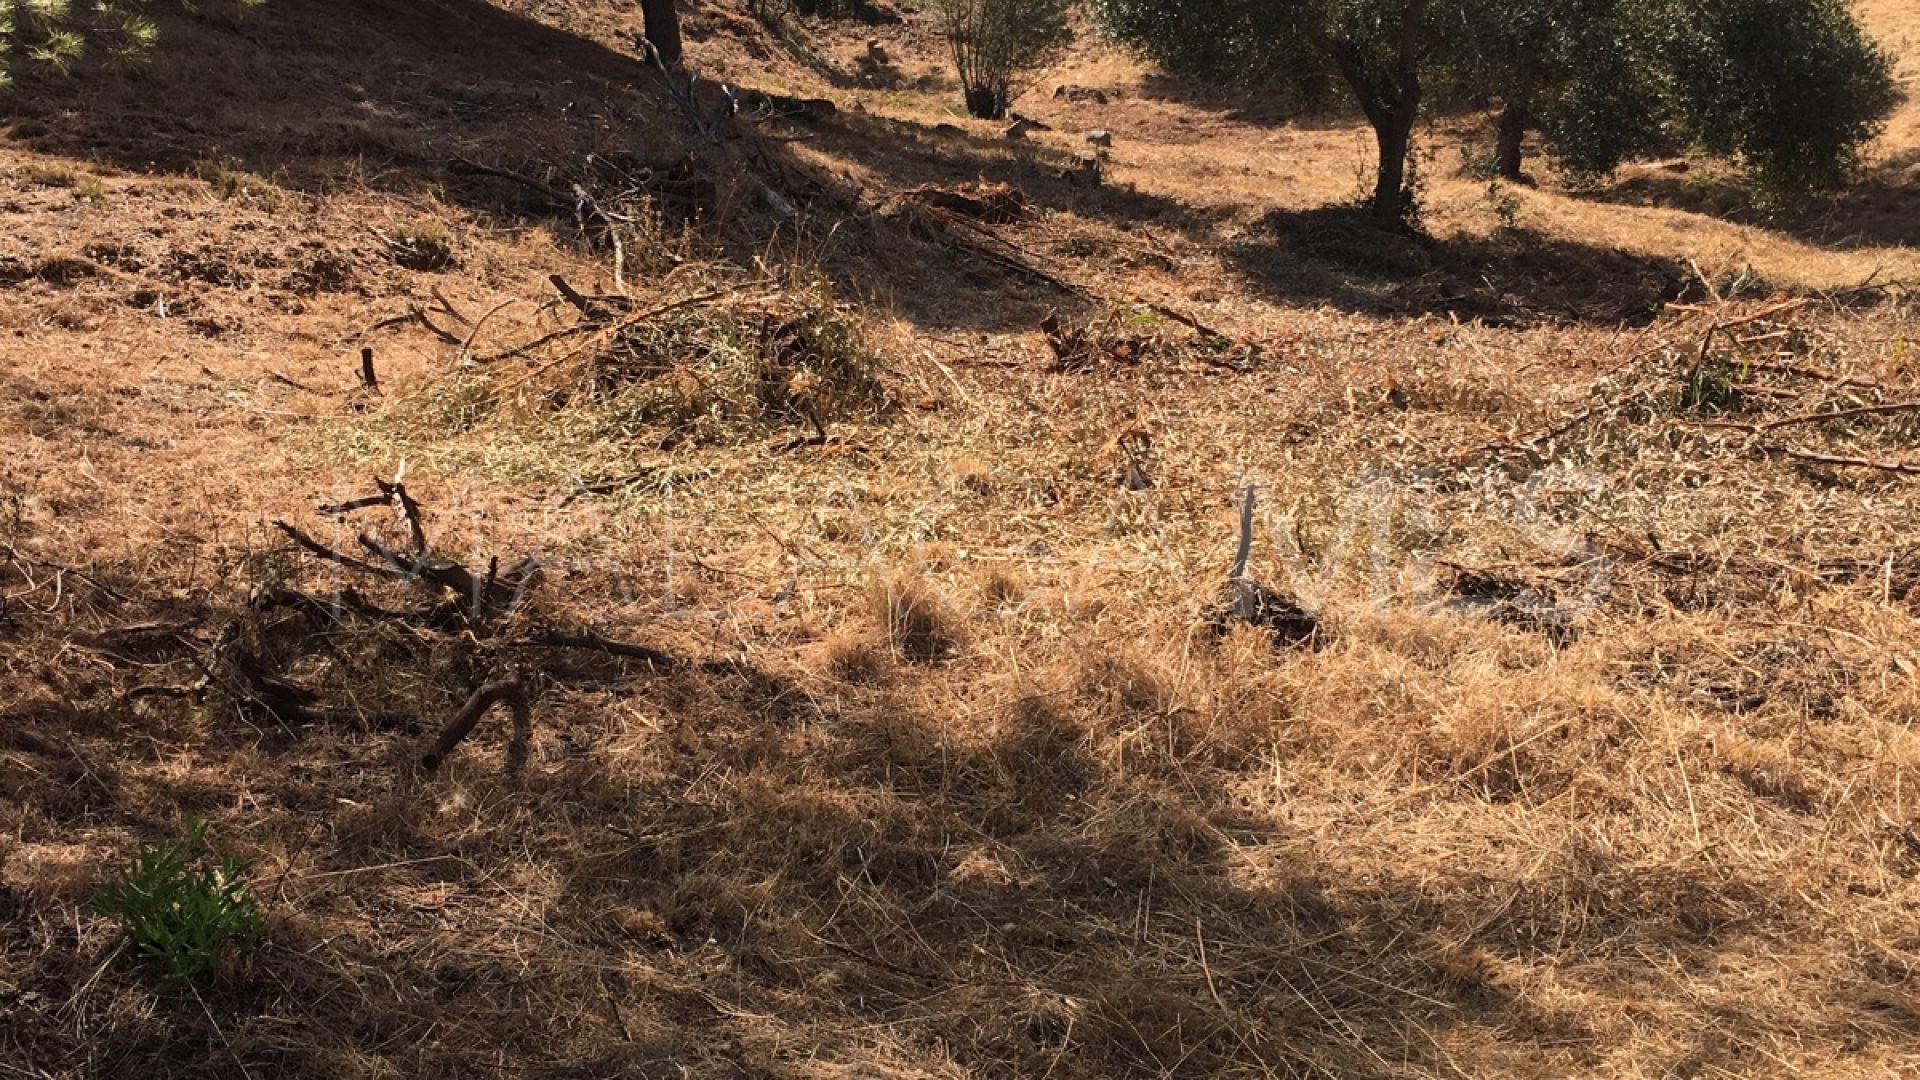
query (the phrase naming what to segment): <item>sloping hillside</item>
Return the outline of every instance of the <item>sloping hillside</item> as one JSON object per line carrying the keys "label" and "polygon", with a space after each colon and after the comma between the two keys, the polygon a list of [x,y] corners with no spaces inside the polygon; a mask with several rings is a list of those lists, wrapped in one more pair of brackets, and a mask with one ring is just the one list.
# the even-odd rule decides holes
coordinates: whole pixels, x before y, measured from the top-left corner
{"label": "sloping hillside", "polygon": [[[273,0],[251,17],[170,16],[149,70],[22,81],[0,130],[0,710],[0,1071],[30,1076],[1518,1076],[1903,1075],[1920,1066],[1920,740],[1916,274],[1920,104],[1897,116],[1858,190],[1790,217],[1760,218],[1710,162],[1637,163],[1602,192],[1492,188],[1462,168],[1477,119],[1442,117],[1426,135],[1430,236],[1382,237],[1337,208],[1366,162],[1355,125],[1165,79],[1088,39],[1020,105],[1053,128],[1018,143],[965,116],[923,17],[765,25],[727,3],[688,12],[701,119],[726,81],[760,93],[732,123],[694,130],[684,97],[634,54],[636,10],[572,3]],[[191,817],[247,866],[268,923],[261,942],[194,989],[154,977],[94,901],[141,845],[180,835]],[[1878,0],[1861,10],[1916,79],[1920,13]],[[1114,136],[1102,186],[1072,176],[1091,129]],[[495,703],[464,738],[434,746],[471,702]],[[1230,583],[1252,485],[1247,579]]]}

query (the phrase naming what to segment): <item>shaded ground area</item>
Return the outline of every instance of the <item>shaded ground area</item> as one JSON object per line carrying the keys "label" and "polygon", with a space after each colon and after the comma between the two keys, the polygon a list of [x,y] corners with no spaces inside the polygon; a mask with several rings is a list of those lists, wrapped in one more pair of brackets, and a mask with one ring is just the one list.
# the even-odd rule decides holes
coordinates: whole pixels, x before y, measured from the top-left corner
{"label": "shaded ground area", "polygon": [[1814,199],[1804,208],[1770,214],[1754,210],[1750,193],[1735,179],[1722,174],[1696,175],[1694,169],[1646,169],[1600,191],[1595,197],[1620,204],[1680,209],[1774,230],[1822,247],[1841,250],[1920,246],[1920,159],[1909,154],[1873,167],[1857,184],[1835,195]]}
{"label": "shaded ground area", "polygon": [[[23,80],[14,97],[12,137],[31,146],[130,169],[188,173],[215,165],[257,174],[288,188],[319,193],[349,183],[416,197],[444,187],[448,157],[483,141],[494,157],[517,162],[565,159],[614,142],[625,150],[671,154],[687,141],[643,89],[651,78],[643,64],[575,31],[471,0],[422,5],[372,0],[344,4],[293,2],[247,16],[155,12],[167,47],[129,76],[86,69],[67,79],[42,75]],[[625,24],[604,20],[583,28],[611,39]]]}
{"label": "shaded ground area", "polygon": [[[221,816],[234,790],[274,793],[247,831],[261,851],[326,853],[261,884],[277,914],[269,948],[202,1002],[90,970],[90,943],[22,908],[11,911],[4,954],[18,991],[7,1001],[9,1057],[59,1072],[233,1076],[235,1059],[286,1077],[397,1070],[420,1076],[458,1075],[474,1061],[504,1052],[523,1073],[693,1068],[701,1075],[796,1075],[837,1060],[911,1064],[941,1043],[959,1069],[1087,1076],[1329,1070],[1374,1055],[1402,1066],[1431,1052],[1412,1029],[1434,1023],[1484,1023],[1503,1014],[1502,996],[1433,937],[1446,913],[1423,903],[1411,881],[1334,884],[1305,847],[1260,818],[1188,792],[1251,751],[1202,737],[1163,775],[1114,775],[1090,724],[1122,717],[1060,713],[1036,696],[1013,701],[970,734],[915,720],[887,688],[820,699],[782,678],[749,671],[733,678],[636,684],[630,691],[666,709],[647,746],[593,715],[606,699],[562,697],[540,715],[541,739],[564,755],[523,778],[500,777],[490,754],[432,783],[398,770],[382,735],[310,732],[262,753],[242,730],[195,745],[196,760],[230,762],[229,783],[154,780],[110,770],[63,797],[10,776],[23,813],[53,828],[110,816],[158,832],[182,811]],[[105,716],[43,714],[89,759],[125,722]]]}
{"label": "shaded ground area", "polygon": [[[701,63],[748,84],[834,96],[812,122],[746,116],[720,146],[696,136],[626,49],[633,9],[276,0],[256,20],[172,16],[144,77],[31,81],[0,152],[0,1069],[56,1077],[795,1077],[1898,1075],[1914,1068],[1920,822],[1912,297],[1895,287],[1873,309],[1748,294],[1666,303],[1744,263],[1658,246],[1626,207],[1529,191],[1515,221],[1493,221],[1483,188],[1441,171],[1432,235],[1383,234],[1355,212],[1303,208],[1343,195],[1356,132],[1252,109],[1256,98],[1199,98],[1095,52],[1043,85],[1025,105],[1057,122],[1025,143],[954,116],[933,33],[807,23],[816,49],[722,2],[688,11]],[[246,861],[270,922],[264,943],[203,988],[153,979],[126,954],[97,890],[140,844],[177,834],[188,814]],[[422,580],[330,564],[272,524],[294,522],[359,560],[404,545],[413,522],[391,505],[317,510],[401,474],[425,508],[418,556],[544,568],[526,605],[472,619]],[[525,737],[490,714],[436,773],[422,750],[477,687],[511,677],[533,698]],[[1241,625],[1223,598],[1251,490],[1245,572],[1310,634]],[[867,87],[845,65],[875,33],[909,75]],[[1099,187],[1060,175],[1116,132]],[[667,162],[690,210],[627,177]],[[1050,98],[1052,81],[1122,88],[1107,104]],[[1863,190],[1897,240],[1904,189]],[[593,628],[600,644],[533,640],[549,626]],[[1055,354],[1041,318],[1085,346]]]}
{"label": "shaded ground area", "polygon": [[1666,303],[1678,299],[1691,286],[1686,270],[1673,261],[1632,255],[1520,229],[1503,230],[1491,236],[1440,238],[1383,230],[1361,210],[1336,207],[1295,212],[1277,211],[1260,220],[1249,238],[1228,248],[1230,264],[1244,274],[1251,288],[1281,304],[1331,304],[1343,310],[1380,315],[1440,314],[1522,328],[1540,321],[1640,325],[1652,320]]}

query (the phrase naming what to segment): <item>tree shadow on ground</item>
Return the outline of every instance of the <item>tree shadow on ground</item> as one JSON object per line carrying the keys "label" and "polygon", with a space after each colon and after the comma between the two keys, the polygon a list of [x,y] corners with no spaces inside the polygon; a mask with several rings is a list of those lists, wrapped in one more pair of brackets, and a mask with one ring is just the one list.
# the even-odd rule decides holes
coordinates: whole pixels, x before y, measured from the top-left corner
{"label": "tree shadow on ground", "polygon": [[853,161],[877,179],[884,191],[898,191],[925,184],[946,184],[976,180],[1011,184],[1035,205],[1125,226],[1149,226],[1195,237],[1204,236],[1231,214],[1225,210],[1190,206],[1173,198],[1145,192],[1126,185],[1105,184],[1090,187],[1061,175],[1086,156],[1047,146],[1013,140],[953,124],[932,125],[859,113],[845,113],[815,131],[811,145],[823,153]]}
{"label": "tree shadow on ground", "polygon": [[[920,718],[884,686],[830,701],[775,673],[737,668],[731,676],[642,683],[625,691],[660,715],[658,752],[615,766],[616,744],[565,703],[542,710],[543,752],[525,775],[500,775],[500,732],[483,730],[444,779],[405,776],[375,742],[329,740],[309,750],[341,767],[290,771],[255,832],[325,834],[323,862],[276,889],[283,917],[249,971],[198,1000],[174,994],[154,1002],[125,965],[97,973],[88,1051],[125,1075],[231,1075],[234,1059],[284,1075],[462,1075],[483,1062],[512,1061],[523,1075],[647,1074],[680,1062],[704,1076],[800,1075],[799,1060],[912,1072],[944,1060],[976,1074],[1064,1077],[1298,1075],[1381,1077],[1443,1072],[1448,1032],[1505,1040],[1568,1073],[1593,1064],[1601,1048],[1577,1015],[1547,1011],[1501,984],[1496,958],[1578,955],[1587,965],[1701,962],[1745,931],[1746,884],[1702,877],[1659,883],[1689,903],[1648,910],[1643,870],[1595,848],[1544,864],[1532,885],[1501,901],[1502,882],[1463,866],[1438,881],[1380,864],[1356,876],[1336,847],[1238,803],[1232,791],[1265,768],[1269,731],[1197,732],[1139,702],[1098,704],[1035,692],[980,714],[972,727]],[[52,1002],[79,992],[91,969],[51,921],[27,921],[0,943],[42,950],[23,973]],[[78,1051],[71,1025],[32,1029],[27,1061],[59,1064]],[[1124,720],[1165,726],[1121,761],[1112,733]],[[483,821],[449,832],[446,798],[489,808]],[[246,733],[218,734],[208,753],[238,752]],[[216,794],[196,789],[158,793],[198,807]]]}
{"label": "tree shadow on ground", "polygon": [[[701,234],[744,262],[762,255],[779,223],[761,209],[742,169],[762,169],[805,214],[802,226],[837,238],[798,246],[827,252],[828,271],[857,294],[878,298],[910,320],[938,329],[1024,330],[1064,297],[1009,269],[916,237],[884,221],[867,230],[841,227],[863,211],[853,186],[783,139],[799,138],[876,179],[885,190],[987,177],[1015,184],[1038,204],[1122,222],[1195,230],[1205,224],[1179,203],[1125,190],[1080,191],[1056,175],[1071,159],[958,128],[925,128],[845,111],[812,128],[760,124],[781,138],[717,146],[695,137],[655,71],[618,46],[638,27],[638,13],[573,13],[566,31],[478,0],[455,0],[424,6],[393,0],[341,0],[339,4],[275,3],[244,19],[160,12],[162,46],[143,69],[120,73],[84,66],[69,78],[29,75],[11,92],[9,137],[36,150],[94,161],[129,171],[184,174],[235,187],[267,186],[312,195],[363,188],[453,204],[490,219],[547,224],[565,241],[578,237],[578,218],[553,198],[593,155],[602,160],[685,167],[715,189],[707,213],[725,220]],[[460,158],[550,182],[547,190],[459,166]],[[705,107],[718,106],[718,86],[708,89]]]}
{"label": "tree shadow on ground", "polygon": [[[1194,793],[1183,774],[1121,776],[1089,755],[1083,722],[1025,698],[988,739],[915,719],[884,691],[844,714],[781,676],[738,668],[732,676],[631,687],[663,711],[660,766],[637,773],[610,766],[610,745],[554,710],[540,724],[566,741],[524,774],[502,775],[486,729],[443,779],[412,776],[400,763],[406,743],[316,730],[275,769],[273,802],[245,816],[258,841],[322,834],[315,866],[262,887],[274,919],[265,946],[202,993],[168,990],[131,963],[99,963],[72,920],[54,920],[47,896],[0,890],[0,958],[27,995],[0,991],[0,1046],[13,1060],[82,1075],[456,1076],[510,1062],[517,1075],[657,1075],[679,1063],[704,1076],[800,1076],[797,1059],[918,1070],[947,1059],[987,1076],[1389,1075],[1385,1062],[1429,1069],[1438,1063],[1414,1030],[1483,1019],[1501,996],[1488,982],[1454,974],[1422,944],[1431,927],[1406,923],[1363,888],[1332,896],[1309,859],[1290,859],[1258,883],[1236,881],[1231,849],[1282,842],[1274,823]],[[222,777],[202,772],[71,813],[164,834],[171,811],[219,811]],[[491,808],[484,828],[451,833],[443,822],[452,792]],[[246,753],[248,732],[210,731],[209,761]],[[46,804],[32,832],[80,823]],[[78,1000],[86,1025],[55,1023],[53,1009]]]}
{"label": "tree shadow on ground", "polygon": [[[826,123],[804,130],[810,150],[832,161],[857,167],[867,185],[854,196],[864,208],[844,207],[869,227],[847,232],[827,257],[841,269],[838,276],[867,283],[877,302],[919,325],[930,328],[989,331],[1029,330],[1050,310],[1078,305],[1084,299],[973,250],[914,235],[909,225],[889,220],[884,210],[890,196],[924,186],[951,186],[979,182],[1010,185],[1040,214],[1060,212],[1129,232],[1163,233],[1196,239],[1208,236],[1229,215],[1227,210],[1189,206],[1175,199],[1116,184],[1086,186],[1063,175],[1077,158],[1056,148],[1010,140],[954,124],[933,125],[845,111]],[[1022,257],[1054,267],[1037,248]],[[1026,240],[1016,227],[1007,234]]]}
{"label": "tree shadow on ground", "polygon": [[1277,88],[1250,87],[1213,83],[1150,71],[1140,79],[1137,94],[1142,99],[1172,103],[1216,114],[1229,121],[1260,127],[1298,126],[1311,130],[1327,127],[1350,127],[1354,120],[1324,109],[1310,109],[1294,95]]}
{"label": "tree shadow on ground", "polygon": [[1681,296],[1689,280],[1680,264],[1511,228],[1487,237],[1439,238],[1381,227],[1360,209],[1338,206],[1271,212],[1254,232],[1256,238],[1228,247],[1228,257],[1254,290],[1279,303],[1330,304],[1342,310],[1382,316],[1445,315],[1519,328],[1542,323],[1644,324],[1656,316],[1662,305]]}
{"label": "tree shadow on ground", "polygon": [[1920,151],[1909,151],[1875,166],[1850,187],[1830,195],[1809,197],[1797,205],[1769,212],[1754,208],[1751,184],[1721,171],[1697,171],[1682,163],[1641,169],[1582,196],[1615,205],[1681,210],[1783,234],[1812,245],[1838,252],[1865,248],[1920,246]]}
{"label": "tree shadow on ground", "polygon": [[[12,94],[13,136],[36,149],[104,162],[134,171],[191,172],[213,165],[255,173],[291,190],[320,194],[346,183],[411,194],[440,189],[450,155],[483,147],[492,158],[514,161],[581,153],[616,142],[638,152],[671,155],[686,149],[682,127],[661,109],[652,74],[637,57],[476,0],[419,5],[396,0],[345,0],[339,4],[277,3],[241,19],[156,12],[162,45],[147,64],[124,74],[86,66],[68,78],[40,75],[22,79]],[[621,32],[618,19],[596,28],[610,38]]]}
{"label": "tree shadow on ground", "polygon": [[[152,678],[145,663],[114,669],[77,656],[62,620],[33,619],[19,642],[55,686],[85,666],[85,696],[23,715],[35,729],[61,724],[59,746],[12,741],[0,761],[0,790],[47,796],[0,801],[7,835],[69,861],[22,860],[0,884],[0,1056],[60,1076],[460,1077],[491,1069],[536,1077],[914,1075],[1109,1077],[1404,1076],[1459,1071],[1449,1051],[1464,1047],[1542,1075],[1590,1074],[1606,1052],[1581,999],[1565,1004],[1562,978],[1661,1007],[1660,973],[1714,966],[1809,913],[1764,895],[1768,885],[1705,858],[1649,865],[1583,829],[1504,865],[1470,865],[1418,830],[1346,842],[1361,789],[1412,813],[1371,776],[1285,796],[1286,707],[1204,716],[1184,708],[1149,666],[1104,653],[1011,685],[975,669],[907,663],[876,653],[862,664],[786,669],[740,659],[659,673],[606,656],[556,661],[536,708],[532,760],[513,768],[508,724],[488,720],[437,775],[415,766],[424,735],[345,723],[301,725],[264,753],[259,728],[231,709],[198,710],[190,700],[130,711],[128,687]],[[266,943],[203,990],[162,984],[115,950],[110,923],[77,915],[100,851],[70,838],[155,837],[195,812],[213,820],[217,842],[248,856],[270,923]],[[1569,760],[1515,752],[1434,775],[1433,796],[1456,810],[1526,814],[1593,781]],[[381,654],[394,695],[458,699],[436,660]],[[1683,1005],[1708,1029],[1725,1020],[1756,1046],[1792,1029],[1793,1016],[1726,1017],[1691,995]],[[950,681],[964,708],[931,713],[929,685]],[[1510,978],[1508,964],[1549,968],[1545,994]],[[359,701],[385,711],[354,665],[341,665]],[[89,789],[90,761],[113,769]]]}

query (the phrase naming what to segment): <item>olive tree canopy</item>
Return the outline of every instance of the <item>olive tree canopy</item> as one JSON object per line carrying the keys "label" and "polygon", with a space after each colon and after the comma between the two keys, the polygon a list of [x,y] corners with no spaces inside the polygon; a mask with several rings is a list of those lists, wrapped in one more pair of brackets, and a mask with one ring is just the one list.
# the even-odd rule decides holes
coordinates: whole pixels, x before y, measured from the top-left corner
{"label": "olive tree canopy", "polygon": [[1305,99],[1345,98],[1357,106],[1374,131],[1380,155],[1370,207],[1381,219],[1400,220],[1412,209],[1406,163],[1415,124],[1428,97],[1488,103],[1499,109],[1501,169],[1518,176],[1524,135],[1538,130],[1550,152],[1577,173],[1602,174],[1635,154],[1670,145],[1694,145],[1750,165],[1764,191],[1783,192],[1833,185],[1845,179],[1898,100],[1889,59],[1855,21],[1844,0],[1089,0],[1104,30],[1172,72],[1281,88]]}

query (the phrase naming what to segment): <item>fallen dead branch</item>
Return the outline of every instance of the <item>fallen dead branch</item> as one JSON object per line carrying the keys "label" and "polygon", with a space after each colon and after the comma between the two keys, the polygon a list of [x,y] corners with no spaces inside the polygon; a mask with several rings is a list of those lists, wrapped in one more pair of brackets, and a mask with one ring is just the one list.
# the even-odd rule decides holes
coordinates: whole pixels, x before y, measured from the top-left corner
{"label": "fallen dead branch", "polygon": [[1763,422],[1745,423],[1724,421],[1704,422],[1702,426],[1736,429],[1758,434],[1775,431],[1787,427],[1841,420],[1893,415],[1920,412],[1920,402],[1895,402],[1883,404],[1801,414]]}
{"label": "fallen dead branch", "polygon": [[[1039,326],[1054,357],[1055,371],[1084,371],[1106,364],[1120,366],[1137,364],[1152,355],[1163,354],[1182,360],[1242,373],[1252,369],[1259,357],[1259,348],[1236,340],[1167,305],[1143,300],[1114,306],[1084,323],[1067,324],[1057,313],[1050,313]],[[1192,330],[1194,337],[1169,335],[1163,324],[1169,321]]]}
{"label": "fallen dead branch", "polygon": [[363,339],[368,336],[379,331],[411,323],[417,323],[443,342],[458,345],[463,339],[434,322],[425,308],[415,306],[406,311],[396,315],[383,318],[367,326],[358,336]]}
{"label": "fallen dead branch", "polygon": [[1267,634],[1275,646],[1289,646],[1317,642],[1321,631],[1320,620],[1291,598],[1255,580],[1250,571],[1250,559],[1253,542],[1257,488],[1249,483],[1242,491],[1238,517],[1238,537],[1234,561],[1221,596],[1208,616],[1207,627],[1215,637],[1223,637],[1235,623],[1258,628]]}
{"label": "fallen dead branch", "polygon": [[625,658],[641,660],[656,668],[664,670],[681,666],[681,661],[672,655],[648,646],[611,639],[590,631],[570,633],[550,630],[536,632],[528,636],[520,644],[537,647],[587,650]]}
{"label": "fallen dead branch", "polygon": [[[490,559],[483,574],[446,555],[431,553],[422,508],[401,482],[374,478],[376,493],[322,506],[320,511],[336,517],[390,506],[403,520],[413,545],[412,553],[400,551],[364,531],[356,541],[375,558],[370,562],[334,549],[284,521],[274,525],[301,549],[326,562],[385,581],[425,584],[455,601],[426,608],[386,608],[370,603],[351,589],[343,589],[330,602],[284,587],[260,591],[248,606],[255,612],[289,609],[318,627],[341,630],[349,617],[404,628],[416,638],[448,641],[468,656],[468,665],[483,672],[482,683],[422,757],[423,768],[433,770],[468,736],[488,710],[501,703],[509,705],[516,728],[512,754],[523,753],[535,683],[520,673],[491,679],[483,673],[498,667],[502,649],[571,649],[640,661],[660,672],[686,667],[684,659],[652,646],[612,638],[597,631],[539,626],[526,611],[540,567],[530,556],[503,573],[498,557]],[[211,680],[221,670],[238,698],[280,719],[310,722],[321,719],[318,694],[278,676],[259,649],[246,645],[247,630],[237,621],[221,633],[204,665]]]}
{"label": "fallen dead branch", "polygon": [[1762,448],[1766,451],[1799,461],[1836,467],[1860,468],[1903,475],[1920,476],[1920,463],[1913,463],[1826,454],[1797,447],[1768,445]]}
{"label": "fallen dead branch", "polygon": [[[1763,358],[1749,355],[1754,346],[1785,342],[1792,334],[1788,325],[1744,338],[1733,331],[1760,323],[1772,323],[1803,310],[1813,301],[1803,298],[1774,302],[1753,311],[1731,316],[1725,312],[1725,305],[1670,304],[1669,310],[1686,315],[1711,317],[1697,342],[1682,346],[1679,334],[1669,333],[1632,352],[1626,359],[1610,369],[1592,386],[1594,394],[1637,365],[1655,356],[1691,356],[1691,361],[1679,375],[1684,386],[1696,388],[1718,363],[1729,371],[1747,372],[1767,371],[1819,379],[1854,386],[1873,385],[1868,381],[1845,379],[1817,369],[1798,366],[1783,360],[1781,350]],[[1644,380],[1609,394],[1559,420],[1502,441],[1484,444],[1471,453],[1533,452],[1592,421],[1611,415],[1638,402],[1657,400],[1660,392]],[[1726,390],[1756,396],[1791,397],[1792,393],[1727,379]],[[1727,421],[1696,421],[1696,426],[1725,427],[1758,431],[1770,430],[1764,426]],[[1739,357],[1726,361],[1715,356],[1714,344],[1722,339],[1731,342]],[[1811,415],[1779,422],[1782,427],[1819,418]],[[1636,338],[1636,342],[1651,331],[1651,327]],[[1683,334],[1690,328],[1683,326],[1677,329]]]}
{"label": "fallen dead branch", "polygon": [[[647,235],[651,213],[679,221],[690,221],[717,206],[719,199],[712,172],[689,158],[668,162],[650,162],[628,159],[620,155],[590,155],[579,167],[548,180],[502,165],[456,156],[448,161],[451,171],[508,181],[537,195],[548,210],[571,219],[588,247],[610,251],[614,256],[612,269],[616,287],[623,287],[628,244]],[[451,312],[464,325],[475,325]]]}
{"label": "fallen dead branch", "polygon": [[1087,296],[1087,290],[1035,264],[1036,255],[992,228],[992,223],[1011,223],[1025,216],[1025,196],[1005,185],[964,185],[954,189],[918,188],[897,195],[880,209],[882,218],[903,222],[910,230],[925,239],[941,244],[1074,295]]}
{"label": "fallen dead branch", "polygon": [[526,357],[547,346],[569,338],[600,332],[619,333],[659,317],[688,308],[700,306],[739,295],[739,289],[730,286],[712,289],[617,318],[605,312],[592,311],[593,305],[618,299],[630,308],[633,301],[624,297],[589,297],[572,291],[554,274],[554,283],[564,294],[573,293],[568,302],[583,313],[581,322],[545,333],[531,340],[495,353],[476,357],[474,363],[487,364],[514,357]]}
{"label": "fallen dead branch", "polygon": [[131,598],[127,594],[108,585],[92,574],[66,565],[28,556],[11,544],[5,544],[4,549],[9,562],[19,567],[35,567],[49,571],[56,576],[56,585],[59,578],[70,576],[86,582],[104,595],[122,603],[129,602]]}
{"label": "fallen dead branch", "polygon": [[508,180],[547,196],[555,205],[564,205],[567,200],[566,194],[558,188],[541,180],[502,166],[484,163],[456,154],[449,162],[449,166],[475,174]]}
{"label": "fallen dead branch", "polygon": [[905,191],[895,197],[897,203],[927,208],[981,222],[996,224],[1005,224],[1023,220],[1031,214],[1031,206],[1024,193],[1010,184],[981,181],[946,187],[927,185]]}
{"label": "fallen dead branch", "polygon": [[437,770],[447,757],[475,728],[482,717],[497,704],[505,703],[510,710],[514,727],[514,748],[509,751],[510,760],[524,757],[526,744],[530,735],[530,708],[525,687],[518,680],[510,679],[485,685],[475,692],[449,722],[432,745],[421,757],[421,767],[429,772]]}
{"label": "fallen dead branch", "polygon": [[277,520],[271,524],[303,549],[319,558],[356,571],[393,578],[403,578],[406,574],[393,570],[386,570],[340,552],[316,540],[288,522]]}
{"label": "fallen dead branch", "polygon": [[1084,324],[1067,324],[1055,313],[1048,313],[1039,327],[1054,358],[1053,370],[1063,372],[1085,371],[1106,363],[1124,365],[1141,361],[1152,345],[1144,335],[1119,333],[1117,329],[1118,312],[1109,312],[1106,316]]}
{"label": "fallen dead branch", "polygon": [[[1802,309],[1812,304],[1813,300],[1806,298],[1796,298],[1776,302],[1753,312],[1730,318],[1717,318],[1708,331],[1709,335],[1776,318]],[[1681,303],[1671,303],[1667,305],[1669,310],[1690,314],[1720,315],[1721,310],[1718,306]]]}
{"label": "fallen dead branch", "polygon": [[1876,380],[1859,376],[1846,375],[1810,366],[1769,361],[1753,361],[1745,366],[1750,372],[1781,374],[1833,383],[1839,389],[1853,388],[1874,390],[1883,389],[1883,384]]}
{"label": "fallen dead branch", "polygon": [[403,482],[395,481],[390,483],[375,476],[373,481],[379,493],[334,504],[324,504],[318,508],[321,513],[336,516],[348,514],[358,510],[384,505],[392,506],[402,517],[408,526],[416,553],[425,554],[427,543],[419,505],[407,492]]}
{"label": "fallen dead branch", "polygon": [[590,299],[573,288],[561,274],[553,273],[547,278],[564,300],[580,312],[583,317],[599,320],[607,318],[606,308],[616,306],[613,300],[630,305],[630,301],[623,297],[597,297]]}
{"label": "fallen dead branch", "polygon": [[480,577],[455,560],[421,554],[410,556],[396,552],[364,532],[358,538],[361,545],[384,560],[408,579],[428,582],[467,602],[469,620],[477,627],[512,611],[518,604],[537,569],[537,563],[530,558],[523,560],[503,577],[500,573],[497,557],[491,560],[486,577]]}

